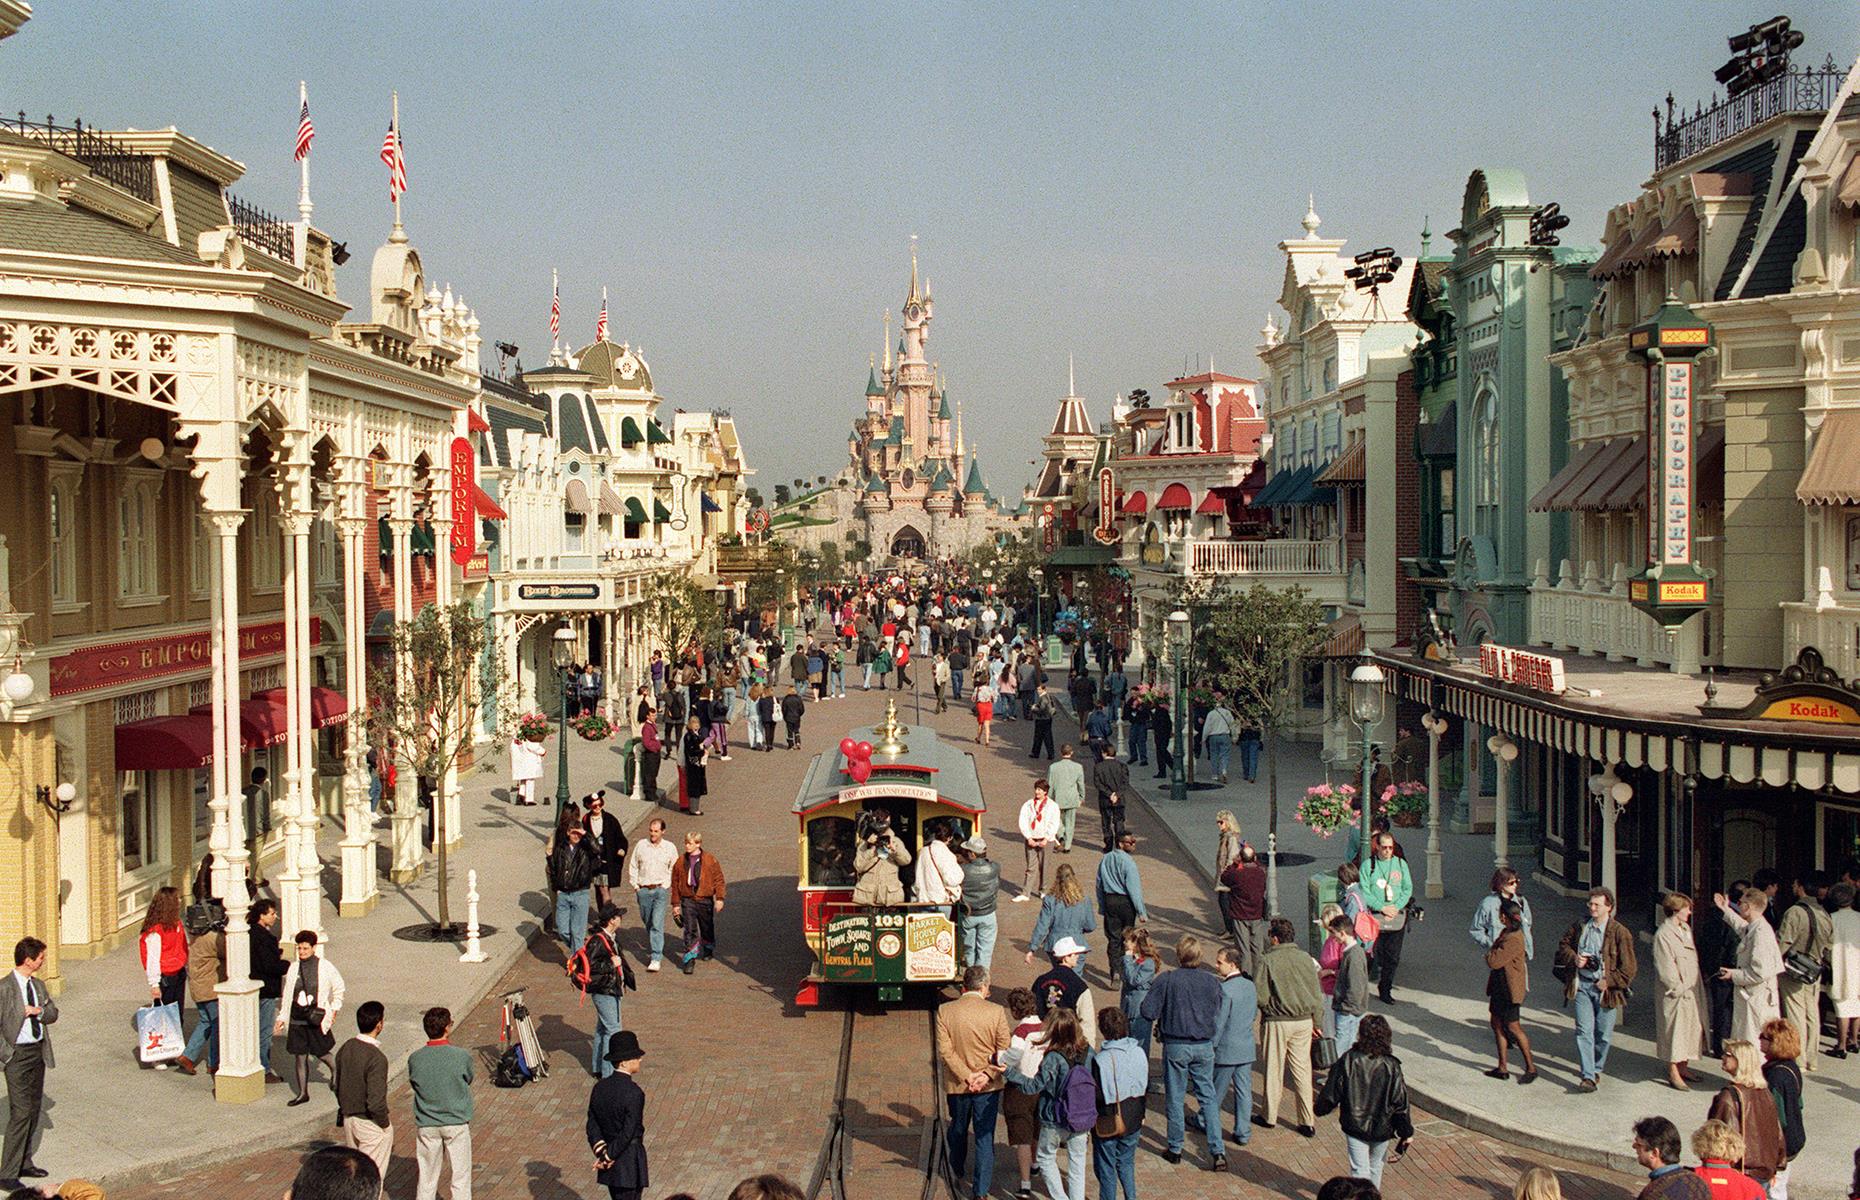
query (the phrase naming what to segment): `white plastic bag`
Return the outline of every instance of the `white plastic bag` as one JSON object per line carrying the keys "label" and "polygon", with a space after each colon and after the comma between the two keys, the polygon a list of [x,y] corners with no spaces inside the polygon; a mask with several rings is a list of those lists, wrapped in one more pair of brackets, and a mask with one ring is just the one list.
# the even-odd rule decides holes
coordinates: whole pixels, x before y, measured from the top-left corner
{"label": "white plastic bag", "polygon": [[138,1054],[142,1063],[156,1063],[169,1061],[182,1056],[185,1043],[179,1004],[171,1004],[140,1007],[135,1018],[138,1036]]}

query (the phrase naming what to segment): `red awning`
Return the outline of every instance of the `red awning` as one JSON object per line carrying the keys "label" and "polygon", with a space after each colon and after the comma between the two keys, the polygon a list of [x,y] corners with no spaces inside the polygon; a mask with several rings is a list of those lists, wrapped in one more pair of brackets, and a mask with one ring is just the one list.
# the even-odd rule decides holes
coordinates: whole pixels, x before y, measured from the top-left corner
{"label": "red awning", "polygon": [[1148,510],[1148,502],[1146,494],[1141,491],[1136,491],[1126,497],[1120,510],[1123,515],[1130,516],[1140,516],[1146,514]]}
{"label": "red awning", "polygon": [[1192,496],[1186,486],[1179,483],[1172,483],[1164,490],[1157,503],[1158,510],[1187,510],[1193,507]]}
{"label": "red awning", "polygon": [[192,770],[209,764],[213,757],[212,721],[210,717],[190,715],[150,718],[117,726],[114,731],[116,771]]}
{"label": "red awning", "polygon": [[489,433],[492,428],[488,421],[474,408],[467,408],[468,428],[473,433]]}
{"label": "red awning", "polygon": [[[285,708],[275,705],[267,698],[254,697],[240,702],[240,734],[242,746],[247,749],[259,749],[281,744],[287,737],[287,720]],[[212,716],[212,705],[204,704],[190,709],[190,715],[205,717],[210,723]],[[280,694],[282,689],[273,689]]]}
{"label": "red awning", "polygon": [[1211,490],[1195,510],[1197,514],[1224,516],[1227,510],[1224,498]]}
{"label": "red awning", "polygon": [[487,493],[480,487],[473,484],[473,500],[475,509],[478,515],[487,519],[500,520],[508,519],[508,513]]}
{"label": "red awning", "polygon": [[[333,689],[313,685],[310,690],[310,713],[312,727],[318,729],[343,722],[347,715],[346,697]],[[288,710],[286,691],[282,686],[258,693],[255,699],[261,699],[272,705],[280,714],[281,720]]]}

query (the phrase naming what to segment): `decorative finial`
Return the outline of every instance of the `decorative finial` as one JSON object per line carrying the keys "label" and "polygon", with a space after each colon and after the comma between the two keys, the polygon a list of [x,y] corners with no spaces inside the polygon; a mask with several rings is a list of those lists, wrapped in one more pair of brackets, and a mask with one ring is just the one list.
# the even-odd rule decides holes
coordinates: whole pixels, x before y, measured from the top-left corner
{"label": "decorative finial", "polygon": [[885,720],[874,728],[874,733],[879,735],[879,740],[873,745],[874,753],[888,757],[896,757],[909,752],[909,745],[902,740],[902,735],[907,727],[900,725],[897,715],[897,703],[895,699],[887,700]]}
{"label": "decorative finial", "polygon": [[1306,232],[1307,239],[1315,240],[1317,236],[1317,230],[1322,221],[1315,211],[1314,193],[1308,193],[1308,203],[1307,212],[1303,218],[1301,223]]}
{"label": "decorative finial", "polygon": [[1420,257],[1424,259],[1428,256],[1431,239],[1431,216],[1424,215],[1423,229],[1420,234]]}
{"label": "decorative finial", "polygon": [[1068,387],[1067,396],[1071,397],[1076,395],[1074,360],[1073,354],[1069,351],[1068,356]]}

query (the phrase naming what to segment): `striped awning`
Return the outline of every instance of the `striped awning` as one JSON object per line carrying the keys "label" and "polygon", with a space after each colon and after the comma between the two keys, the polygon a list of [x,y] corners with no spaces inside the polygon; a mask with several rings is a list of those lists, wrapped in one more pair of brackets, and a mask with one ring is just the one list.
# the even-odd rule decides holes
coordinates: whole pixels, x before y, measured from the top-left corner
{"label": "striped awning", "polygon": [[486,519],[497,520],[508,519],[508,513],[487,493],[480,487],[474,484],[473,489],[474,508],[478,515]]}
{"label": "striped awning", "polygon": [[622,515],[624,511],[623,501],[608,482],[602,481],[599,486],[600,494],[600,510],[603,515],[618,516]]}
{"label": "striped awning", "polygon": [[584,480],[570,479],[564,493],[564,508],[569,511],[592,516],[596,510]]}
{"label": "striped awning", "polygon": [[1202,515],[1225,516],[1227,509],[1225,499],[1214,491],[1209,491],[1201,502],[1196,508],[1195,513]]}
{"label": "striped awning", "polygon": [[1807,466],[1803,471],[1796,490],[1797,499],[1806,504],[1843,504],[1860,503],[1860,409],[1841,409],[1828,412],[1816,436]]}
{"label": "striped awning", "polygon": [[1331,658],[1350,658],[1362,654],[1365,646],[1365,634],[1359,618],[1355,613],[1345,612],[1330,623],[1330,634],[1320,653],[1320,657]]}
{"label": "striped awning", "polygon": [[1854,210],[1860,210],[1860,154],[1856,154],[1845,170],[1835,196],[1836,203]]}
{"label": "striped awning", "polygon": [[700,493],[700,511],[704,513],[719,513],[723,511],[721,507],[708,493]]}
{"label": "striped awning", "polygon": [[1157,501],[1158,511],[1175,510],[1190,510],[1193,506],[1192,494],[1185,485],[1178,483],[1171,483],[1163,492]]}
{"label": "striped awning", "polygon": [[1318,486],[1359,485],[1365,483],[1366,465],[1366,440],[1358,440],[1328,467],[1314,477],[1313,483]]}

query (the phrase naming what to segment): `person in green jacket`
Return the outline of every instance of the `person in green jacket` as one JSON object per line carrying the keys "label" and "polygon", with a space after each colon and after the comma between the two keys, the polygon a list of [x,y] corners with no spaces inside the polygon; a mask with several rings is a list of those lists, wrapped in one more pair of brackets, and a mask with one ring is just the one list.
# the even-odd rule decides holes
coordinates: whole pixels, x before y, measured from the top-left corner
{"label": "person in green jacket", "polygon": [[1392,993],[1396,971],[1399,965],[1409,906],[1413,896],[1412,872],[1392,834],[1383,830],[1372,838],[1372,856],[1362,870],[1359,888],[1381,929],[1374,948],[1374,960],[1378,973],[1379,999],[1385,1004],[1395,1003]]}
{"label": "person in green jacket", "polygon": [[1261,1022],[1260,1056],[1264,1075],[1260,1114],[1254,1118],[1255,1124],[1269,1128],[1277,1123],[1285,1076],[1289,1068],[1292,1086],[1294,1125],[1304,1137],[1315,1137],[1315,1117],[1311,1057],[1312,1040],[1318,1028],[1323,1000],[1316,961],[1296,945],[1294,928],[1289,918],[1273,917],[1268,928],[1269,947],[1256,963],[1254,979]]}
{"label": "person in green jacket", "polygon": [[448,1008],[434,1007],[424,1013],[423,1026],[429,1041],[409,1057],[408,1072],[417,1129],[416,1153],[418,1169],[417,1200],[436,1200],[443,1160],[451,1166],[451,1196],[456,1200],[470,1200],[472,1175],[470,1124],[475,1110],[471,1087],[475,1074],[471,1052],[448,1041],[453,1022]]}

